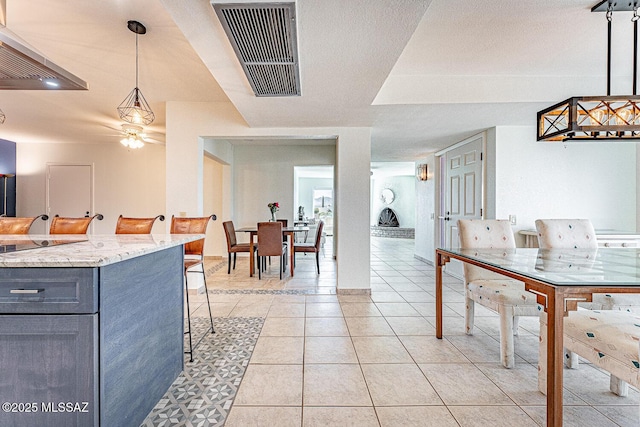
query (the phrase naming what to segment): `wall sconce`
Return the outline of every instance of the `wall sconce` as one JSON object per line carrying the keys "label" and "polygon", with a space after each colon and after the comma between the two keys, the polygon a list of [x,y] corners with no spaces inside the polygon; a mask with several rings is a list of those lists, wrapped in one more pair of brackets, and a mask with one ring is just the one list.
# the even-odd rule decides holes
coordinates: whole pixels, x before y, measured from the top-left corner
{"label": "wall sconce", "polygon": [[416,171],[416,178],[420,181],[426,181],[428,178],[428,169],[427,164],[421,164],[417,166]]}

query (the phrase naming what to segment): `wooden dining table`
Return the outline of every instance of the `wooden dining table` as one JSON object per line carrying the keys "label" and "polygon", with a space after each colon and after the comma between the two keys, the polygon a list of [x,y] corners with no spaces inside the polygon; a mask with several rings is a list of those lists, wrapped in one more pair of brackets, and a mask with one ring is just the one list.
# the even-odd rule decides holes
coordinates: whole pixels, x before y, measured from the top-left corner
{"label": "wooden dining table", "polygon": [[[283,237],[289,237],[290,273],[292,278],[294,275],[294,259],[295,253],[293,247],[295,233],[302,232],[308,233],[310,227],[306,226],[296,226],[292,227],[283,227],[282,229]],[[257,227],[243,227],[235,230],[238,232],[250,233],[250,237],[249,241],[250,245],[250,254],[254,254],[254,238],[257,234]],[[253,277],[255,268],[254,256],[250,256],[250,277]]]}

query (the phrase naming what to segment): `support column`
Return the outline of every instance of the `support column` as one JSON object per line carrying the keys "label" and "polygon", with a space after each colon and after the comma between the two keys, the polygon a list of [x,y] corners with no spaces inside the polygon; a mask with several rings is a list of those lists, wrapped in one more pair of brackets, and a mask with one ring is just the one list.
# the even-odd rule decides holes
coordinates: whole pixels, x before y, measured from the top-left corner
{"label": "support column", "polygon": [[371,294],[370,279],[370,199],[371,137],[369,128],[347,128],[339,132],[336,148],[336,209],[334,234],[337,238],[337,293],[342,294]]}
{"label": "support column", "polygon": [[[169,232],[171,220],[171,215],[191,217],[203,215],[203,170],[204,164],[203,141],[192,129],[189,125],[190,121],[187,117],[183,117],[183,109],[172,109],[172,103],[167,103],[166,110],[166,198],[167,232]],[[196,293],[204,290],[204,284],[201,273],[189,273],[188,287],[190,291]]]}

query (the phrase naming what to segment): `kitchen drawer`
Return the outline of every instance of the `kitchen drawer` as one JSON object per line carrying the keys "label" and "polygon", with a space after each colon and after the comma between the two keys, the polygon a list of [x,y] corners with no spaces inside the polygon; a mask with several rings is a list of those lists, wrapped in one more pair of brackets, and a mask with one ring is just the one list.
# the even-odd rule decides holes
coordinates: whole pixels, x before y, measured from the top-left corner
{"label": "kitchen drawer", "polygon": [[40,314],[44,313],[61,314],[71,314],[96,313],[98,309],[98,268],[0,268],[0,314]]}

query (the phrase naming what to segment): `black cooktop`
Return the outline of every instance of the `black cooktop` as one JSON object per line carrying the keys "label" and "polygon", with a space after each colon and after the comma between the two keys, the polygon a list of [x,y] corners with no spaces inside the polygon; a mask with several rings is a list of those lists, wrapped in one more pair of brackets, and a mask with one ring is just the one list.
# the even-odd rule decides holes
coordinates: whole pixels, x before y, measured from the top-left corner
{"label": "black cooktop", "polygon": [[0,240],[0,253],[9,253],[18,251],[27,250],[45,247],[49,247],[86,241],[88,240],[86,238],[67,240],[45,239],[37,239],[24,238],[24,239]]}

